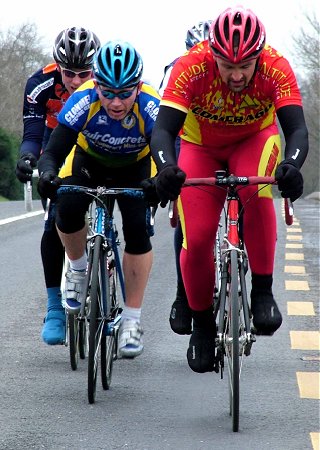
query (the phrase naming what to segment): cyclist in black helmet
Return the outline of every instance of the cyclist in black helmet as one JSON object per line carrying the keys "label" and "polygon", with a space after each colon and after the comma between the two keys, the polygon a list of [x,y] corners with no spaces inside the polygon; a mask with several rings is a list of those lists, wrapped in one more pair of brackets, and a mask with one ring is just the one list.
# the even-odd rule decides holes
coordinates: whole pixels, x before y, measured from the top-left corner
{"label": "cyclist in black helmet", "polygon": [[[85,28],[71,27],[60,32],[55,41],[53,49],[53,55],[55,62],[40,69],[27,80],[24,96],[23,115],[23,137],[20,149],[20,157],[16,166],[16,176],[23,184],[31,179],[33,170],[36,166],[38,158],[48,142],[50,134],[57,124],[57,115],[68,98],[77,88],[92,77],[92,65],[94,55],[100,46],[100,41],[94,33]],[[50,345],[62,344],[65,339],[65,314],[61,302],[60,287],[63,263],[63,247],[56,231],[54,220],[54,207],[51,205],[41,242],[41,253],[47,292],[47,311],[42,332],[42,337],[45,342]],[[47,198],[42,198],[43,207],[45,208]]]}
{"label": "cyclist in black helmet", "polygon": [[[191,311],[189,307],[180,269],[180,255],[182,246],[183,236],[180,221],[178,223],[174,233],[174,246],[176,262],[177,280],[177,288],[176,297],[171,308],[169,320],[171,328],[175,333],[182,335],[191,334],[192,328],[192,318]],[[188,51],[195,45],[208,39],[210,26],[212,22],[210,19],[205,21],[201,21],[196,24],[187,31],[185,42],[187,51]],[[165,68],[165,72],[159,88],[159,91],[162,96],[168,80],[173,66],[179,58],[177,58]],[[175,146],[177,156],[178,158],[180,147],[180,137],[177,137]]]}
{"label": "cyclist in black helmet", "polygon": [[[39,170],[40,174],[38,189],[42,196],[54,196],[62,177],[64,184],[78,184],[95,188],[99,186],[118,187],[140,187],[140,182],[151,175],[151,159],[149,145],[151,134],[157,115],[160,98],[155,89],[141,80],[143,69],[142,57],[130,43],[116,40],[106,43],[95,55],[93,69],[95,80],[86,82],[81,88],[70,97],[58,115],[58,125],[52,134],[45,150],[39,159]],[[119,352],[122,357],[132,358],[140,355],[143,350],[142,336],[143,332],[140,321],[143,298],[153,259],[150,237],[146,228],[146,213],[147,203],[140,198],[118,196],[117,202],[121,213],[125,246],[123,257],[123,264],[126,292],[126,301],[123,310],[119,332]],[[78,314],[81,305],[79,301],[84,288],[85,272],[87,264],[86,247],[86,227],[85,216],[90,200],[70,194],[58,197],[56,205],[56,221],[60,237],[64,243],[71,266],[66,275],[66,308],[70,314]],[[63,167],[59,172],[62,163],[76,143],[75,149],[67,158]]]}

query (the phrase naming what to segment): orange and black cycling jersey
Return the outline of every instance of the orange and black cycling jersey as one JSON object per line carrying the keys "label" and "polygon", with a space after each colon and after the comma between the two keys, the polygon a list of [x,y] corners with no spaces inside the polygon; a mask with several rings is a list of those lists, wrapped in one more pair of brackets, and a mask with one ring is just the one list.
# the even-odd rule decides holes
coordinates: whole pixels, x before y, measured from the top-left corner
{"label": "orange and black cycling jersey", "polygon": [[70,95],[62,83],[61,75],[57,68],[57,64],[50,64],[36,71],[27,81],[24,94],[23,117],[24,130],[23,133],[23,138],[20,149],[20,154],[31,152],[39,159],[41,149],[45,147],[52,131],[57,126],[57,116],[66,101]]}
{"label": "orange and black cycling jersey", "polygon": [[180,138],[199,145],[208,145],[212,144],[225,146],[230,145],[256,133],[274,123],[276,119],[276,111],[283,106],[292,105],[302,106],[301,97],[295,76],[287,60],[270,46],[266,46],[261,54],[255,75],[247,87],[238,93],[232,92],[222,80],[217,66],[207,42],[202,42],[196,46],[188,53],[180,57],[174,66],[162,98],[161,105],[172,107],[186,113],[187,115]]}

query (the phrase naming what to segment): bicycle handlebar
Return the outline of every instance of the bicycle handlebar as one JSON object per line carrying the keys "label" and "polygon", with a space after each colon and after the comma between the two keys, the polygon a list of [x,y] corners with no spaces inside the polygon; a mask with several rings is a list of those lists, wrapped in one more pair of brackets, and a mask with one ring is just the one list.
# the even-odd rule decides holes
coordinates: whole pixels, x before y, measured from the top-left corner
{"label": "bicycle handlebar", "polygon": [[[123,195],[131,197],[140,198],[145,198],[144,192],[142,188],[108,188],[104,186],[99,186],[96,188],[91,188],[83,186],[71,185],[62,185],[57,189],[57,194],[61,195],[69,193],[83,193],[99,199],[100,197],[110,195]],[[155,221],[155,215],[158,207],[152,206],[150,209],[150,225],[154,227]],[[100,198],[100,202],[102,201]]]}
{"label": "bicycle handlebar", "polygon": [[[270,176],[249,176],[249,177],[230,175],[225,177],[224,171],[221,171],[221,176],[213,177],[189,178],[184,181],[183,187],[194,186],[211,186],[230,187],[243,186],[263,184],[267,185],[274,184],[278,184],[274,177]],[[286,225],[292,225],[293,221],[294,210],[292,202],[289,198],[284,198],[285,221]],[[172,218],[173,216],[173,212],[172,205],[170,205],[169,210],[169,217]]]}
{"label": "bicycle handlebar", "polygon": [[270,176],[260,176],[240,177],[233,175],[218,177],[192,178],[187,178],[182,186],[193,186],[197,185],[199,186],[203,185],[216,186],[226,186],[230,187],[233,186],[265,184],[277,184],[275,178]]}
{"label": "bicycle handlebar", "polygon": [[102,187],[98,186],[97,188],[91,188],[83,186],[71,185],[62,185],[58,188],[57,193],[59,195],[69,193],[82,193],[95,196],[110,195],[121,195],[119,194],[130,196],[141,198],[145,196],[142,188],[107,188],[103,186]]}

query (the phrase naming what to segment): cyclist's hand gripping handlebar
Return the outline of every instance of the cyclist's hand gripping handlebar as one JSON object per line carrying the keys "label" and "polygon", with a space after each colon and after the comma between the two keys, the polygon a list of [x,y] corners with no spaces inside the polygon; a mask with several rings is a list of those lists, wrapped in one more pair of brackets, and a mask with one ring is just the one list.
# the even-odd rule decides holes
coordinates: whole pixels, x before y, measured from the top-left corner
{"label": "cyclist's hand gripping handlebar", "polygon": [[31,181],[33,172],[33,167],[34,169],[37,165],[37,160],[35,156],[31,153],[27,153],[27,154],[22,155],[20,159],[17,161],[16,168],[15,172],[17,177],[20,182],[25,183],[28,181]]}

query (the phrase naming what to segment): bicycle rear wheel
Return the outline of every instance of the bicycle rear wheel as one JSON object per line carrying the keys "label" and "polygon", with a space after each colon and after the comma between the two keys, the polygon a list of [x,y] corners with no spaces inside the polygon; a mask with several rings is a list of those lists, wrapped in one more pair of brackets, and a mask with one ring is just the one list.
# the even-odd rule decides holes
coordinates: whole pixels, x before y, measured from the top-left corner
{"label": "bicycle rear wheel", "polygon": [[80,319],[78,326],[79,330],[78,329],[79,341],[78,345],[79,349],[79,355],[80,359],[84,359],[86,358],[88,342],[87,344],[87,334],[88,336],[87,330],[87,326],[86,319]]}
{"label": "bicycle rear wheel", "polygon": [[[88,399],[90,404],[94,403],[95,401],[97,374],[101,349],[101,342],[105,340],[104,331],[104,315],[102,301],[102,290],[100,272],[100,267],[103,238],[100,235],[96,236],[93,248],[93,255],[91,271],[88,275],[90,278],[89,291],[90,304],[89,343],[88,366]],[[102,347],[103,352],[105,347],[103,342]]]}
{"label": "bicycle rear wheel", "polygon": [[230,413],[232,417],[232,427],[234,432],[237,432],[239,428],[239,417],[240,395],[240,361],[239,338],[239,303],[238,280],[238,259],[237,250],[231,250],[230,255],[230,268],[229,272],[230,278],[226,327],[226,354],[228,365],[230,396]]}
{"label": "bicycle rear wheel", "polygon": [[68,325],[69,345],[69,350],[70,362],[72,370],[76,370],[78,366],[79,354],[78,350],[79,334],[79,329],[77,320],[75,316],[76,315],[67,314]]}
{"label": "bicycle rear wheel", "polygon": [[106,333],[106,339],[101,347],[101,377],[103,389],[108,390],[110,387],[112,379],[113,362],[116,357],[117,347],[116,343],[117,335],[117,324],[115,327],[115,324],[119,318],[118,296],[118,273],[113,251],[109,251],[106,263],[107,270],[106,291],[107,295],[106,302],[108,310],[108,316],[111,320],[106,326],[105,335]]}

